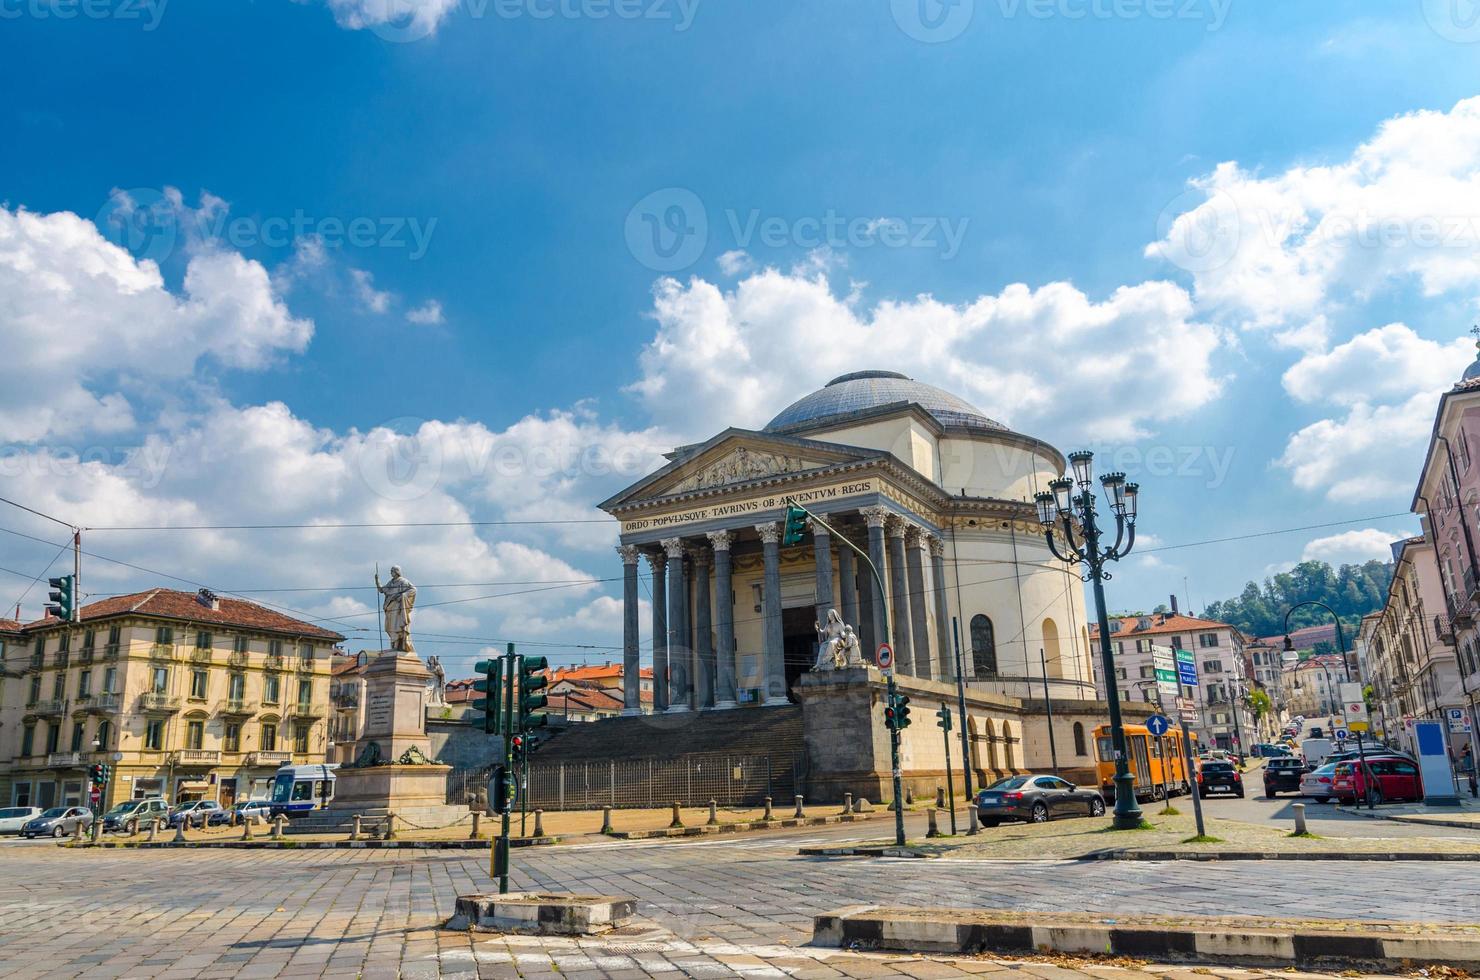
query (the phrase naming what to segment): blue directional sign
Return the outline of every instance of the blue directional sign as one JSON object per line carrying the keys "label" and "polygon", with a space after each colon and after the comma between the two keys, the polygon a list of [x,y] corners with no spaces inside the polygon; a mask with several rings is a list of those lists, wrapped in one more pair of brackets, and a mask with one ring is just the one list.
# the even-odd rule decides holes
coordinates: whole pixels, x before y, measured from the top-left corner
{"label": "blue directional sign", "polygon": [[1159,714],[1155,714],[1146,719],[1145,725],[1151,735],[1158,737],[1162,737],[1171,729],[1172,725],[1171,721],[1166,717]]}
{"label": "blue directional sign", "polygon": [[1178,679],[1183,685],[1196,687],[1199,682],[1193,652],[1179,649],[1175,651]]}

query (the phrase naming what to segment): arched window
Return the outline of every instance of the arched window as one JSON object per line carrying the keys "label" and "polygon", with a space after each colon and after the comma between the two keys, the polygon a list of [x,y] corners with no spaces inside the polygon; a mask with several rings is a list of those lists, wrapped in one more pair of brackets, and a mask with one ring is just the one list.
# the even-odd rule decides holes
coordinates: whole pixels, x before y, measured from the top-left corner
{"label": "arched window", "polygon": [[1075,753],[1079,756],[1083,756],[1088,755],[1083,724],[1079,722],[1075,722],[1073,726],[1073,737]]}
{"label": "arched window", "polygon": [[973,617],[970,623],[970,630],[973,668],[976,677],[993,677],[997,675],[997,664],[993,623],[987,615],[979,614]]}
{"label": "arched window", "polygon": [[1044,646],[1044,660],[1048,676],[1054,678],[1061,678],[1065,676],[1064,667],[1064,662],[1060,645],[1059,630],[1053,618],[1045,618],[1042,623],[1042,634]]}

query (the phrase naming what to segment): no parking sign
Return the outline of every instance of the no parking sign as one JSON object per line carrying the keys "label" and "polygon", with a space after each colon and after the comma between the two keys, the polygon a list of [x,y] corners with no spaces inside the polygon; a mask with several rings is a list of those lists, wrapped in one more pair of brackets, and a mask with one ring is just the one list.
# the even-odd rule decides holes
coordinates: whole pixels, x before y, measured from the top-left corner
{"label": "no parking sign", "polygon": [[887,643],[881,643],[877,649],[876,654],[876,664],[881,671],[887,673],[892,672],[893,660],[893,652],[891,646]]}

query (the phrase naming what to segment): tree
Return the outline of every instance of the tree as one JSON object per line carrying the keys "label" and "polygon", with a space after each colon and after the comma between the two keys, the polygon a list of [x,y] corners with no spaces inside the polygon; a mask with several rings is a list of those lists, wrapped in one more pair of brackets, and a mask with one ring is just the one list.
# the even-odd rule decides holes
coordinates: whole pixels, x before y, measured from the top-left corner
{"label": "tree", "polygon": [[[1271,636],[1284,632],[1284,613],[1299,603],[1310,600],[1323,602],[1336,612],[1348,637],[1354,636],[1361,616],[1383,607],[1393,574],[1393,564],[1372,560],[1359,565],[1344,565],[1334,571],[1328,563],[1316,561],[1301,562],[1290,570],[1266,578],[1262,585],[1250,580],[1238,596],[1209,604],[1204,613],[1205,617],[1228,623],[1250,636]],[[1307,606],[1296,610],[1289,620],[1291,629],[1330,623],[1330,616],[1319,607]]]}
{"label": "tree", "polygon": [[1261,719],[1272,710],[1272,703],[1270,697],[1265,691],[1256,689],[1248,693],[1248,703],[1257,720]]}

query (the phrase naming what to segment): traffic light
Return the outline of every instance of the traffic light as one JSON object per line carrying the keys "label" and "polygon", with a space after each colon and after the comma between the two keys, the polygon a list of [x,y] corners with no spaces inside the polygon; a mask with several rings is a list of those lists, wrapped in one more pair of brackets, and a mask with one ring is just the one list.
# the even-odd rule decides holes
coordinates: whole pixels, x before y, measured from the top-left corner
{"label": "traffic light", "polygon": [[938,720],[937,725],[946,732],[952,731],[952,716],[948,707],[943,703],[940,708],[936,713]]}
{"label": "traffic light", "polygon": [[782,546],[791,546],[800,542],[804,537],[806,530],[807,512],[801,508],[793,505],[788,507],[785,515],[783,531],[781,542]]}
{"label": "traffic light", "polygon": [[897,729],[902,730],[910,725],[910,710],[909,706],[910,698],[902,693],[896,693],[894,700],[894,718]]}
{"label": "traffic light", "polygon": [[492,813],[501,815],[510,812],[516,793],[516,784],[513,772],[508,766],[496,766],[493,771],[488,786],[488,800],[489,808]]}
{"label": "traffic light", "polygon": [[500,734],[500,696],[502,684],[502,659],[497,659],[476,662],[475,671],[484,676],[475,680],[473,686],[475,691],[486,696],[474,699],[472,703],[473,709],[484,713],[483,726],[486,734]]}
{"label": "traffic light", "polygon": [[543,657],[522,656],[519,661],[519,731],[526,731],[546,725],[548,720],[547,715],[538,709],[544,708],[548,702],[548,697],[538,691],[548,686],[548,678],[541,674],[548,666],[548,659]]}
{"label": "traffic light", "polygon": [[77,598],[75,590],[75,578],[72,574],[60,577],[49,578],[48,582],[51,590],[48,597],[50,601],[45,607],[46,613],[65,621],[75,621],[77,609]]}
{"label": "traffic light", "polygon": [[526,742],[524,736],[520,735],[515,735],[511,740],[510,751],[511,749],[511,760],[514,766],[517,767],[523,764],[526,751]]}
{"label": "traffic light", "polygon": [[89,769],[89,780],[92,785],[99,785],[104,782],[103,775],[103,766],[100,764],[93,764]]}

